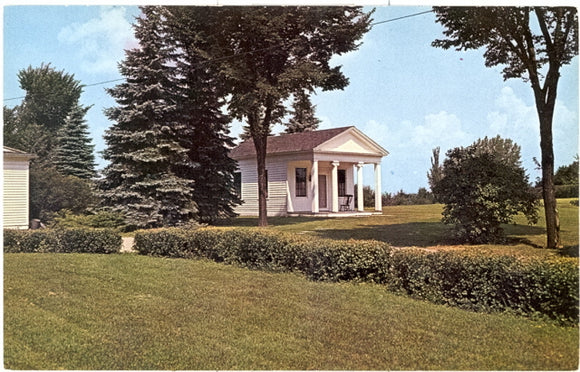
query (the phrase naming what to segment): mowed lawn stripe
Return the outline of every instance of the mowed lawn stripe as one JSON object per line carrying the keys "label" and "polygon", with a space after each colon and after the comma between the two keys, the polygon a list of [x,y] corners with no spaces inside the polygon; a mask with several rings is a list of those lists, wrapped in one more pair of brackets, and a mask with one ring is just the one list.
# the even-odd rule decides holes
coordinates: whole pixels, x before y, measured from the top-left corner
{"label": "mowed lawn stripe", "polygon": [[552,323],[499,314],[480,314],[414,300],[388,293],[383,286],[366,284],[310,282],[298,275],[258,272],[205,261],[151,258],[129,254],[114,255],[65,254],[4,254],[5,320],[5,367],[12,369],[397,369],[466,369],[473,370],[506,369],[576,369],[578,358],[578,328],[558,326]]}

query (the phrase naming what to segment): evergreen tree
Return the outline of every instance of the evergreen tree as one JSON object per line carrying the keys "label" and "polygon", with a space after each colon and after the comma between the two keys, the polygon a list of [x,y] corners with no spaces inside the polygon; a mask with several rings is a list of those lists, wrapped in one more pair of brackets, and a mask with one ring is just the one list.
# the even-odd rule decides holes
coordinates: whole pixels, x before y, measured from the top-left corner
{"label": "evergreen tree", "polygon": [[218,219],[231,217],[235,215],[233,208],[240,202],[233,185],[233,174],[236,169],[236,162],[229,157],[229,151],[234,145],[233,139],[229,134],[230,117],[221,112],[221,108],[225,105],[223,85],[219,74],[215,73],[208,61],[189,41],[196,36],[188,26],[187,14],[182,13],[182,7],[165,8],[165,17],[172,43],[180,50],[177,60],[174,86],[178,88],[178,120],[185,133],[180,139],[181,145],[188,150],[189,161],[198,166],[189,170],[185,169],[187,175],[196,182],[192,198],[198,207],[197,220],[210,224]]}
{"label": "evergreen tree", "polygon": [[315,107],[311,102],[307,92],[300,92],[294,96],[294,99],[291,112],[292,116],[286,124],[287,127],[285,131],[287,133],[296,133],[300,132],[313,131],[318,129],[320,121],[315,115]]}
{"label": "evergreen tree", "polygon": [[94,146],[89,135],[88,126],[84,118],[90,107],[83,107],[77,104],[71,111],[65,120],[65,124],[59,131],[54,163],[58,171],[65,175],[75,176],[82,179],[91,180],[95,175],[95,169]]}
{"label": "evergreen tree", "polygon": [[142,7],[142,16],[136,20],[135,34],[141,46],[127,52],[125,61],[120,64],[120,71],[127,81],[107,91],[117,100],[118,106],[107,110],[106,115],[116,123],[105,133],[106,149],[103,157],[111,163],[104,170],[104,179],[101,184],[105,205],[126,215],[128,223],[140,227],[175,226],[185,223],[193,218],[196,210],[192,197],[194,180],[183,175],[190,175],[195,167],[188,157],[188,151],[179,141],[189,133],[179,123],[176,111],[177,99],[172,78],[175,74],[173,47],[163,42],[166,38],[159,7]]}

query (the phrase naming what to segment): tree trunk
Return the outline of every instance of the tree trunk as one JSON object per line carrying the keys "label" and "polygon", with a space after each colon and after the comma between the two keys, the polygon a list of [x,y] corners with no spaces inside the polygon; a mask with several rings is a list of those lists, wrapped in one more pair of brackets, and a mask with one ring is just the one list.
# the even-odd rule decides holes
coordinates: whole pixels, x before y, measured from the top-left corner
{"label": "tree trunk", "polygon": [[542,157],[541,161],[542,169],[542,192],[544,204],[547,233],[547,248],[553,249],[561,247],[560,234],[560,227],[554,183],[554,161],[552,137],[552,117],[540,117],[540,129],[541,139],[540,144]]}
{"label": "tree trunk", "polygon": [[561,247],[560,232],[560,225],[555,194],[554,179],[554,158],[552,128],[553,119],[558,79],[556,74],[548,73],[545,84],[544,89],[534,89],[540,126],[540,139],[542,175],[542,191],[546,223],[547,235],[547,248],[552,249]]}
{"label": "tree trunk", "polygon": [[256,151],[258,180],[258,209],[259,215],[258,222],[258,226],[263,227],[268,226],[267,213],[267,192],[268,182],[266,174],[266,162],[267,140],[267,134],[261,134],[257,136],[253,136],[253,139]]}
{"label": "tree trunk", "polygon": [[265,114],[263,120],[260,120],[260,108],[253,108],[248,116],[248,122],[251,136],[253,140],[256,154],[258,181],[258,226],[263,227],[268,226],[267,213],[267,197],[268,183],[266,169],[267,139],[269,134],[270,120],[270,108],[266,105]]}

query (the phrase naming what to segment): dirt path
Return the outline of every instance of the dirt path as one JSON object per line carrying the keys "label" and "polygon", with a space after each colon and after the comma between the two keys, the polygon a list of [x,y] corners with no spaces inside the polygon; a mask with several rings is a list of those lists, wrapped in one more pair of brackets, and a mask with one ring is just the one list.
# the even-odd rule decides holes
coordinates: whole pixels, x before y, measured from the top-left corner
{"label": "dirt path", "polygon": [[122,245],[121,252],[134,252],[133,247],[132,249],[134,242],[134,238],[132,237],[123,237],[122,240],[123,240]]}

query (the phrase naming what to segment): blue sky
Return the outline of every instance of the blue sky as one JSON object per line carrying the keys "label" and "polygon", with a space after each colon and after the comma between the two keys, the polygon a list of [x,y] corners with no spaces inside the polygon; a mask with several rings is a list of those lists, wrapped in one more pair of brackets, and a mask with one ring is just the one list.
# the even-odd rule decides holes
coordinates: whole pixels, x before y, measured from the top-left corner
{"label": "blue sky", "polygon": [[[501,67],[485,68],[481,51],[458,52],[430,47],[432,40],[443,37],[441,27],[431,12],[413,17],[376,25],[363,39],[359,50],[334,58],[333,62],[341,66],[350,83],[343,91],[319,92],[312,97],[322,129],[355,125],[391,153],[382,162],[383,192],[416,192],[418,188],[428,186],[426,177],[433,148],[440,145],[442,155],[450,148],[468,145],[485,136],[511,138],[522,147],[522,161],[532,181],[540,174],[534,168],[533,157],[540,159],[539,126],[531,87],[520,79],[502,80]],[[104,149],[103,133],[112,124],[103,114],[103,109],[114,106],[115,102],[105,92],[105,87],[111,87],[116,83],[94,84],[122,78],[116,66],[124,57],[124,50],[137,45],[132,33],[131,24],[140,11],[134,6],[25,6],[3,7],[3,34],[4,104],[8,106],[19,104],[24,93],[18,86],[17,72],[29,66],[38,67],[43,62],[72,74],[86,87],[80,101],[84,105],[93,105],[86,117],[97,152]],[[571,163],[578,152],[578,57],[571,64],[562,68],[554,124],[555,167]],[[373,16],[375,23],[429,10],[426,6],[386,6],[377,8]],[[373,185],[372,166],[365,167],[365,184]],[[236,136],[241,132],[241,123],[233,123],[232,134]],[[99,168],[106,164],[98,157]]]}

